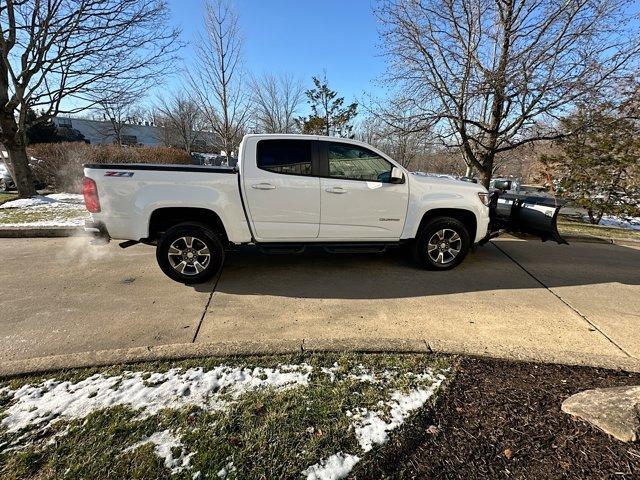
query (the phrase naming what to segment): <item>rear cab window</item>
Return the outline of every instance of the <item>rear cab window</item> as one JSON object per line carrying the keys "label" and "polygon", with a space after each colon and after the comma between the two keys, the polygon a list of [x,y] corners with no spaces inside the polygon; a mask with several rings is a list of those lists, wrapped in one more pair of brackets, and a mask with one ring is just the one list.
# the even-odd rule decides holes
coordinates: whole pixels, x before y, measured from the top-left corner
{"label": "rear cab window", "polygon": [[312,140],[274,139],[267,139],[265,140],[260,140],[257,145],[257,167],[263,170],[281,174],[308,176],[313,175],[312,160]]}

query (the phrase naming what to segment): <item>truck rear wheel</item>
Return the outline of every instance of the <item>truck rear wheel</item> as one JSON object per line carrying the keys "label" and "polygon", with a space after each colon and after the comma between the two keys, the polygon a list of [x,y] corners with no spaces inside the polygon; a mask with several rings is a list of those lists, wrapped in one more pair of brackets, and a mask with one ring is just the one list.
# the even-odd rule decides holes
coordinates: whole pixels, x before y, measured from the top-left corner
{"label": "truck rear wheel", "polygon": [[156,251],[157,262],[164,273],[171,278],[179,282],[190,284],[203,283],[215,276],[221,270],[224,260],[224,247],[218,236],[205,225],[196,223],[182,223],[169,228],[159,240]]}
{"label": "truck rear wheel", "polygon": [[414,255],[418,263],[425,268],[432,270],[449,270],[460,264],[468,253],[470,246],[470,239],[469,234],[464,224],[455,218],[447,217],[439,217],[431,220],[421,228],[414,243]]}

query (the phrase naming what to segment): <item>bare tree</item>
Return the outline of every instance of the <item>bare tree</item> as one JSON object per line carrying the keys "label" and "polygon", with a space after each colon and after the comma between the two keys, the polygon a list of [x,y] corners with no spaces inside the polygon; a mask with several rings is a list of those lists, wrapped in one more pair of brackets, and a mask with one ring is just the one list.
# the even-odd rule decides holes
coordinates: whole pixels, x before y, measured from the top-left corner
{"label": "bare tree", "polygon": [[239,19],[226,0],[207,0],[204,32],[200,36],[196,50],[196,63],[194,71],[189,78],[196,97],[213,132],[219,137],[224,151],[229,155],[235,151],[241,140],[249,115],[248,99],[242,81],[242,39],[238,23]]}
{"label": "bare tree", "polygon": [[188,154],[192,153],[194,145],[198,143],[202,139],[204,126],[204,117],[202,111],[196,102],[184,94],[176,93],[167,98],[161,98],[158,109],[160,113],[162,123],[167,135],[167,139],[170,145],[184,149]]}
{"label": "bare tree", "polygon": [[404,108],[415,112],[412,126],[432,130],[444,145],[459,149],[467,165],[476,170],[484,186],[488,185],[496,155],[535,141],[556,139],[563,135],[555,119],[591,91],[606,89],[636,61],[640,44],[637,23],[630,22],[632,3],[621,0],[384,0],[376,12],[382,24],[381,35],[391,62],[387,80],[401,88]]}
{"label": "bare tree", "polygon": [[385,107],[380,109],[370,105],[365,105],[365,109],[369,112],[369,116],[361,123],[358,136],[362,140],[383,150],[404,167],[409,168],[414,166],[415,160],[430,152],[433,148],[433,138],[430,132],[424,128],[415,128],[414,119],[414,112],[402,111],[395,101],[389,100]]}
{"label": "bare tree", "polygon": [[108,126],[96,128],[96,133],[105,139],[111,141],[115,144],[121,146],[128,143],[126,140],[127,130],[127,126],[141,121],[144,114],[140,103],[142,96],[142,89],[135,88],[130,85],[129,88],[113,92],[106,92],[106,96],[95,100],[96,104],[94,108],[95,113],[102,117],[107,122]]}
{"label": "bare tree", "polygon": [[272,74],[266,74],[260,78],[252,78],[251,84],[254,121],[256,130],[265,133],[293,133],[297,131],[297,124],[296,120],[299,107],[303,101],[305,89],[301,81],[289,75],[276,76]]}
{"label": "bare tree", "polygon": [[60,113],[76,113],[95,104],[95,91],[113,91],[117,82],[155,77],[162,72],[178,46],[176,42],[179,32],[166,26],[168,11],[164,0],[1,0],[0,5],[0,22],[2,29],[0,40],[0,139],[9,154],[9,166],[21,197],[35,195],[33,178],[28,162],[25,147],[26,142],[27,114],[29,108],[44,112],[36,121],[43,122]]}

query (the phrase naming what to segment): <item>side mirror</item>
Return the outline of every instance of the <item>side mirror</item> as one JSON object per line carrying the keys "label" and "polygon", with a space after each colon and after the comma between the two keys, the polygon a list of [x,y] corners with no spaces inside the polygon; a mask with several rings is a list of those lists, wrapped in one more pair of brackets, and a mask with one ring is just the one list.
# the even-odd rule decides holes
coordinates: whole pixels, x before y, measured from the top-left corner
{"label": "side mirror", "polygon": [[403,184],[405,181],[404,173],[401,169],[397,167],[393,167],[391,172],[390,179],[390,183],[395,184]]}
{"label": "side mirror", "polygon": [[498,190],[502,190],[506,191],[507,190],[511,190],[512,184],[513,183],[509,180],[496,180],[494,183],[493,187]]}

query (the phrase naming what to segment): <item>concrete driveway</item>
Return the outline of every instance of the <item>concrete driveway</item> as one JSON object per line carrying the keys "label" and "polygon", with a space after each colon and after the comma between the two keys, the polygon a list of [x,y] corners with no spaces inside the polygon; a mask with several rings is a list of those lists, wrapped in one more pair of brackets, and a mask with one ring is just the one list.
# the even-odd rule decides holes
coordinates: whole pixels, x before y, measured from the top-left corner
{"label": "concrete driveway", "polygon": [[382,255],[333,255],[318,253],[299,255],[263,255],[251,249],[230,255],[219,280],[193,288],[172,282],[158,270],[152,247],[137,246],[121,251],[114,242],[105,247],[89,247],[83,238],[63,239],[0,239],[1,276],[0,292],[0,373],[132,360],[217,353],[311,349],[403,350],[460,352],[510,358],[640,369],[640,249],[603,244],[577,243],[567,246],[509,239],[495,241],[471,254],[459,268],[449,272],[429,272],[416,268],[401,250]]}

